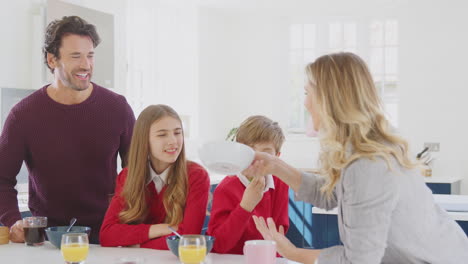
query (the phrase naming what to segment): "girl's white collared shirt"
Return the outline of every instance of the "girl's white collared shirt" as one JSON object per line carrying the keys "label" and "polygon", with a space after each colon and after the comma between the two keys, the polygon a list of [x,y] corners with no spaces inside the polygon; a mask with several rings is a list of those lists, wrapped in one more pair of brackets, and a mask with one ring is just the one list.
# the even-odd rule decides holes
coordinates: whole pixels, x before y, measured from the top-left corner
{"label": "girl's white collared shirt", "polygon": [[[264,193],[270,189],[275,189],[273,178],[273,176],[272,175],[269,175],[265,176],[265,178],[266,182],[265,183]],[[236,175],[244,186],[247,187],[250,183],[249,179],[245,176],[241,174],[238,174]]]}
{"label": "girl's white collared shirt", "polygon": [[150,174],[150,178],[148,182],[148,184],[152,181],[154,182],[157,192],[159,193],[166,184],[168,174],[170,167],[169,167],[160,174],[157,174],[153,169],[150,163],[148,163],[149,170]]}

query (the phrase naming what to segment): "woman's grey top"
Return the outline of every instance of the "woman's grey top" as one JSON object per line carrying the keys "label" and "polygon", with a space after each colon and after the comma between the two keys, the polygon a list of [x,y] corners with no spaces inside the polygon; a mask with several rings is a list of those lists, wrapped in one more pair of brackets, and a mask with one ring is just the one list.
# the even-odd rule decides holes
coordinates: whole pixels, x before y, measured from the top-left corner
{"label": "woman's grey top", "polygon": [[424,182],[418,169],[410,170],[402,168],[397,162],[391,161],[391,171],[384,160],[379,158],[373,160],[362,158],[355,161],[342,171],[340,181],[336,184],[332,198],[328,199],[320,190],[325,182],[325,178],[313,174],[303,173],[301,186],[295,197],[299,200],[306,201],[317,207],[329,210],[338,206],[338,225],[340,237],[343,245],[325,249],[319,254],[318,264],[346,264],[350,263],[369,264],[387,263],[396,264],[428,263],[435,264],[457,264],[468,263],[468,238],[458,224],[442,209],[435,203],[431,192]]}

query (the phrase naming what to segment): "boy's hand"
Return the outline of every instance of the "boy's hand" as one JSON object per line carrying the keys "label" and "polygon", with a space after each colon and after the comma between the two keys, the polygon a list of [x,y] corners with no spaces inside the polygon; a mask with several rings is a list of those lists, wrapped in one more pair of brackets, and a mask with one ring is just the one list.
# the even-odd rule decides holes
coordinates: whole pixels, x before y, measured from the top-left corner
{"label": "boy's hand", "polygon": [[243,209],[249,212],[252,212],[253,210],[261,200],[263,196],[263,192],[265,187],[265,177],[255,177],[249,184],[244,192],[240,205]]}

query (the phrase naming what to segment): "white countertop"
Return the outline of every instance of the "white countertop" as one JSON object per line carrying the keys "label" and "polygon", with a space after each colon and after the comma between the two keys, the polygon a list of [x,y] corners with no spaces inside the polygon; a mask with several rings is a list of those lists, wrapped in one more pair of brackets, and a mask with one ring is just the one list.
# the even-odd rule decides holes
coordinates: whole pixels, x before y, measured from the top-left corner
{"label": "white countertop", "polygon": [[424,177],[425,182],[428,183],[443,183],[452,184],[457,182],[461,182],[463,179],[463,177],[438,177],[432,176],[430,177]]}
{"label": "white countertop", "polygon": [[[450,177],[434,176],[426,177],[421,175],[426,183],[444,183],[451,184],[455,183],[460,182],[465,179],[461,176],[448,176]],[[308,172],[312,172],[316,170],[316,168],[297,168],[301,171]]]}
{"label": "white countertop", "polygon": [[[448,213],[454,220],[459,221],[468,221],[468,212],[465,211],[468,210],[468,196],[464,195],[443,195],[433,194],[435,202],[448,211]],[[337,208],[328,211],[317,207],[312,207],[312,214],[320,214],[337,215],[338,211]]]}
{"label": "white countertop", "polygon": [[[468,212],[454,212],[448,211],[448,214],[456,221],[468,221]],[[313,207],[312,209],[312,213],[315,214],[320,214],[337,215],[338,212],[337,208],[335,208],[331,210],[328,211],[317,207]]]}
{"label": "white countertop", "polygon": [[[101,247],[97,245],[90,245],[89,254],[85,264],[115,264],[119,258],[128,257],[139,257],[145,259],[145,264],[180,264],[177,257],[167,250],[160,250],[133,248],[119,248]],[[41,264],[64,263],[60,250],[56,248],[47,241],[43,246],[35,247],[29,247],[21,243],[12,243],[4,245],[0,245],[0,263],[31,264],[29,263]],[[218,254],[210,253],[205,260],[205,264],[235,264],[244,263],[244,255]],[[276,264],[297,264],[299,263],[282,258],[278,258]]]}
{"label": "white countertop", "polygon": [[338,208],[334,208],[330,210],[326,210],[321,208],[316,207],[312,207],[312,214],[316,214],[329,215],[337,215],[338,213]]}
{"label": "white countertop", "polygon": [[[448,195],[434,194],[434,199],[437,204],[450,213],[455,212],[468,215],[468,196],[466,195]],[[468,218],[464,220],[468,220]]]}

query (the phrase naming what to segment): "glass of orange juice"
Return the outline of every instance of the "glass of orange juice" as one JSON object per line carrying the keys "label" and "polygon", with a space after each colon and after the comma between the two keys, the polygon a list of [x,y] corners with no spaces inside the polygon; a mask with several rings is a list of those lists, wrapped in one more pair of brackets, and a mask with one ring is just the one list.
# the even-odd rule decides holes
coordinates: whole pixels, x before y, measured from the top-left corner
{"label": "glass of orange juice", "polygon": [[199,264],[204,262],[206,254],[206,243],[204,235],[183,235],[179,242],[179,258],[182,263],[187,264]]}
{"label": "glass of orange juice", "polygon": [[61,246],[61,252],[64,259],[67,264],[80,264],[84,262],[88,255],[89,246],[88,235],[85,233],[68,233],[62,235]]}

